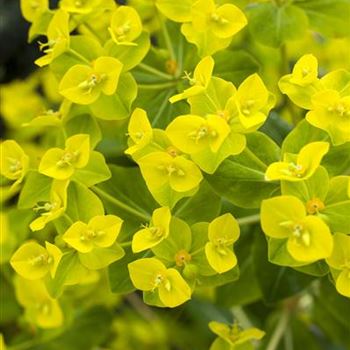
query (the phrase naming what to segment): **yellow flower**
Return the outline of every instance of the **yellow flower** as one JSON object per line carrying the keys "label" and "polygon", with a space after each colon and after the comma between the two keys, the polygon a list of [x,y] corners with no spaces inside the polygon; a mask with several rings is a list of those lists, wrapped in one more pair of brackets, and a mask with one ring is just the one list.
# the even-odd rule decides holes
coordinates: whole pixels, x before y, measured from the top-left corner
{"label": "yellow flower", "polygon": [[48,42],[44,44],[40,42],[40,49],[46,54],[35,61],[36,64],[41,67],[50,64],[55,58],[59,56],[66,51],[69,47],[70,42],[69,29],[69,15],[63,10],[57,10],[49,24],[48,28],[47,33]]}
{"label": "yellow flower", "polygon": [[6,140],[0,144],[0,174],[11,180],[15,181],[12,186],[12,188],[21,183],[24,177],[28,170],[29,166],[29,158],[24,152],[22,148],[18,145],[16,141],[12,140]]}
{"label": "yellow flower", "polygon": [[137,12],[134,8],[127,6],[121,6],[116,9],[112,15],[111,20],[110,26],[108,29],[113,40],[113,41],[119,45],[138,45],[132,42],[137,39],[141,35],[142,31],[142,23],[140,18]]}
{"label": "yellow flower", "polygon": [[336,284],[336,288],[340,294],[350,298],[350,236],[342,233],[335,233],[334,238],[334,248],[332,254],[326,261],[331,268],[332,276],[333,274]]}
{"label": "yellow flower", "polygon": [[16,276],[15,283],[16,296],[19,303],[21,305],[25,308],[25,314],[28,320],[41,328],[47,329],[60,327],[63,323],[64,319],[62,311],[58,301],[55,299],[51,298],[47,291],[45,284],[42,280],[29,281],[18,276]]}
{"label": "yellow flower", "polygon": [[304,86],[314,83],[318,78],[318,62],[315,56],[311,54],[306,54],[300,58],[297,62],[294,67],[291,75],[289,75],[289,81],[297,85]]}
{"label": "yellow flower", "polygon": [[128,128],[128,132],[130,143],[130,147],[124,152],[127,154],[132,155],[143,148],[151,142],[153,135],[152,127],[148,119],[146,111],[140,108],[136,108],[132,114],[129,123]]}
{"label": "yellow flower", "polygon": [[96,101],[102,93],[109,96],[114,94],[116,91],[123,65],[117,58],[101,56],[96,59],[92,64],[92,66],[81,64],[74,65],[64,75],[59,85],[59,93],[72,102],[84,105],[89,105]]}
{"label": "yellow flower", "polygon": [[197,187],[203,178],[201,173],[197,166],[191,161],[181,156],[172,157],[168,152],[153,152],[138,160],[141,172],[147,184],[150,189],[158,189],[168,183],[172,189],[178,192],[184,192],[189,191]]}
{"label": "yellow flower", "polygon": [[326,90],[315,93],[311,98],[312,105],[312,110],[307,113],[306,120],[312,125],[325,131],[329,134],[334,145],[339,145],[350,141],[350,95],[342,96],[337,90]]}
{"label": "yellow flower", "polygon": [[158,292],[160,301],[166,306],[172,308],[182,304],[191,298],[191,290],[190,288],[181,275],[176,269],[172,268],[167,269],[163,263],[155,258],[143,258],[145,259],[140,259],[133,262],[128,265],[129,272],[132,282],[136,288],[143,291]]}
{"label": "yellow flower", "polygon": [[79,252],[84,253],[90,252],[95,248],[106,248],[111,246],[115,243],[120,231],[123,221],[123,220],[116,216],[112,215],[102,215],[100,216],[96,216],[91,219],[88,224],[86,224],[80,221],[75,222],[63,235],[63,240]]}
{"label": "yellow flower", "polygon": [[228,271],[237,265],[237,259],[233,251],[233,243],[238,240],[240,232],[239,226],[237,220],[230,214],[225,214],[218,217],[209,224],[208,233],[209,242],[205,246],[205,254],[210,265],[216,272],[221,273]]}
{"label": "yellow flower", "polygon": [[166,239],[169,234],[170,223],[171,219],[171,213],[169,207],[162,207],[155,210],[152,215],[152,220],[150,225],[143,228],[134,234],[132,242],[132,249],[134,253],[140,252],[144,250],[149,249],[159,244],[162,240]]}
{"label": "yellow flower", "polygon": [[34,0],[22,0],[20,1],[21,11],[23,16],[27,21],[32,22],[43,12],[48,9],[49,1],[47,0],[38,0],[32,1]]}
{"label": "yellow flower", "polygon": [[311,177],[319,166],[323,157],[329,151],[329,143],[325,142],[313,142],[304,146],[297,155],[285,153],[283,161],[270,164],[265,173],[265,179],[268,181],[278,180],[297,181],[301,181]]}
{"label": "yellow flower", "polygon": [[247,25],[247,20],[243,12],[236,6],[232,4],[224,4],[218,7],[213,0],[197,0],[192,7],[192,24],[195,31],[202,32],[211,31],[216,37],[224,39],[230,38],[238,32],[245,26]]}
{"label": "yellow flower", "polygon": [[34,280],[42,278],[50,272],[52,278],[54,277],[59,263],[62,257],[62,253],[59,248],[49,242],[45,242],[46,249],[35,241],[29,241],[18,248],[10,260],[11,265],[18,274],[24,278],[31,280]]}
{"label": "yellow flower", "polygon": [[287,239],[287,249],[291,256],[297,261],[307,263],[311,263],[321,259],[327,258],[331,255],[333,247],[333,238],[328,226],[319,217],[306,214],[305,206],[298,198],[291,196],[279,196],[262,201],[261,212],[261,222],[262,228],[267,236],[278,239]]}
{"label": "yellow flower", "polygon": [[187,89],[182,93],[173,96],[168,100],[172,103],[174,103],[184,99],[186,99],[192,96],[195,96],[205,91],[210,81],[212,74],[214,66],[214,61],[212,57],[208,56],[202,59],[197,65],[195,69],[193,79],[186,73],[186,77],[189,81],[191,87]]}
{"label": "yellow flower", "polygon": [[78,134],[73,136],[72,136],[66,140],[65,149],[55,148],[49,149],[43,156],[39,165],[39,172],[45,175],[58,180],[66,180],[73,176],[75,169],[80,169],[86,166],[90,157],[90,137],[86,134]]}

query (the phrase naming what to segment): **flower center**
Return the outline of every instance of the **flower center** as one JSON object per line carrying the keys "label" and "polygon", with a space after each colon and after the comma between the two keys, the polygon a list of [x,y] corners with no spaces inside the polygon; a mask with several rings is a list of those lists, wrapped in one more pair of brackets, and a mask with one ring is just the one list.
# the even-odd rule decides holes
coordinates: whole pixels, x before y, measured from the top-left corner
{"label": "flower center", "polygon": [[225,24],[229,23],[229,21],[220,15],[216,12],[215,12],[213,13],[212,13],[210,18],[211,18],[212,21],[218,24]]}
{"label": "flower center", "polygon": [[297,244],[307,246],[305,247],[309,247],[311,242],[311,237],[309,232],[300,224],[294,224],[296,225],[292,226],[292,237],[296,240]]}
{"label": "flower center", "polygon": [[39,201],[36,206],[33,207],[34,212],[36,212],[40,215],[43,216],[47,216],[51,214],[51,212],[57,208],[58,204],[57,202],[40,202],[42,203],[41,205]]}
{"label": "flower center", "polygon": [[152,236],[152,237],[157,238],[162,237],[164,235],[164,231],[162,227],[156,226],[152,226],[154,227],[150,227],[149,230]]}
{"label": "flower center", "polygon": [[311,214],[315,214],[324,209],[325,207],[324,203],[318,198],[314,198],[310,200],[306,203],[306,208],[308,213]]}
{"label": "flower center", "polygon": [[41,254],[37,256],[31,256],[33,257],[29,258],[29,263],[33,266],[40,266],[49,264],[53,262],[53,261],[52,257],[47,254]]}
{"label": "flower center", "polygon": [[302,165],[293,163],[294,162],[290,162],[288,165],[288,169],[280,171],[283,173],[289,176],[298,177],[296,178],[301,178],[305,171],[305,170]]}
{"label": "flower center", "polygon": [[171,286],[170,282],[162,273],[158,273],[155,278],[154,281],[154,286],[152,291],[153,291],[157,288],[162,284],[163,284],[166,290],[169,291],[171,290]]}
{"label": "flower center", "polygon": [[90,94],[94,88],[106,78],[106,76],[107,75],[103,74],[100,75],[96,73],[92,73],[89,77],[77,86],[83,90],[87,90],[85,92],[86,94]]}
{"label": "flower center", "polygon": [[79,154],[79,152],[78,151],[74,152],[70,152],[68,151],[64,153],[64,154],[58,162],[56,163],[58,167],[63,168],[61,167],[71,166],[72,164],[76,159]]}
{"label": "flower center", "polygon": [[218,135],[216,131],[211,129],[208,125],[202,125],[197,129],[193,131],[188,134],[188,137],[195,141],[197,143],[202,139],[207,137],[208,136],[214,138],[218,136]]}
{"label": "flower center", "polygon": [[180,267],[185,265],[189,262],[190,262],[192,257],[191,256],[186,250],[181,250],[176,253],[175,258],[176,265]]}
{"label": "flower center", "polygon": [[340,102],[328,107],[327,111],[342,117],[350,117],[350,108],[343,103]]}
{"label": "flower center", "polygon": [[251,114],[251,110],[255,103],[255,100],[250,99],[250,100],[245,101],[241,104],[241,108],[242,114],[246,115],[244,116],[249,116]]}
{"label": "flower center", "polygon": [[8,168],[10,172],[15,174],[23,169],[22,166],[21,162],[17,159],[9,157],[8,156],[7,160],[9,164]]}
{"label": "flower center", "polygon": [[101,230],[100,231],[96,231],[89,229],[88,230],[81,234],[80,237],[80,241],[83,241],[81,242],[92,240],[105,234],[105,232]]}

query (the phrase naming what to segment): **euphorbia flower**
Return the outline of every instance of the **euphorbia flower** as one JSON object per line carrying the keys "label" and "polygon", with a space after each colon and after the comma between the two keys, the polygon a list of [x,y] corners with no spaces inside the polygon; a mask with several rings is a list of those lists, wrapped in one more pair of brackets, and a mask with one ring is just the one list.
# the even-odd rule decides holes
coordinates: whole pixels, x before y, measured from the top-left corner
{"label": "euphorbia flower", "polygon": [[46,55],[39,58],[34,62],[41,67],[50,64],[55,58],[59,56],[66,51],[69,47],[70,42],[69,29],[69,15],[63,10],[57,10],[52,19],[48,27],[47,34],[48,42],[44,44],[40,42],[40,48]]}
{"label": "euphorbia flower", "polygon": [[323,157],[329,150],[329,142],[313,142],[303,146],[298,155],[286,153],[284,154],[283,162],[275,162],[269,165],[265,174],[265,179],[268,181],[276,180],[301,181],[310,178],[319,166]]}
{"label": "euphorbia flower", "polygon": [[321,259],[327,258],[331,255],[333,247],[333,238],[328,226],[324,223],[322,219],[316,216],[311,215],[307,215],[305,206],[298,198],[291,196],[279,196],[262,201],[261,212],[261,222],[262,228],[265,234],[270,237],[280,239],[287,239],[287,249],[291,256],[297,261],[307,263],[311,263]]}
{"label": "euphorbia flower", "polygon": [[74,173],[76,169],[84,168],[88,163],[90,156],[90,140],[89,135],[83,134],[78,134],[73,136],[72,136],[66,140],[65,149],[56,148],[52,148],[47,151],[42,158],[39,167],[39,172],[54,179],[63,180],[69,179]]}
{"label": "euphorbia flower", "polygon": [[121,45],[138,45],[133,42],[141,35],[142,31],[142,23],[138,13],[134,8],[127,6],[121,6],[116,9],[112,15],[111,20],[110,26],[108,29],[113,40],[116,44]]}
{"label": "euphorbia flower", "polygon": [[300,58],[294,66],[292,74],[286,76],[291,83],[302,86],[306,86],[313,83],[318,80],[318,62],[315,56],[311,54],[306,54]]}
{"label": "euphorbia flower", "polygon": [[69,228],[64,234],[62,238],[67,243],[79,252],[84,253],[90,252],[96,248],[106,248],[111,246],[115,243],[120,231],[123,221],[123,220],[116,216],[112,215],[102,215],[93,217],[87,224],[79,220],[69,227]]}
{"label": "euphorbia flower", "polygon": [[97,100],[101,93],[108,95],[113,95],[117,88],[123,65],[117,58],[103,56],[96,59],[92,64],[92,66],[81,64],[74,65],[64,75],[59,85],[59,93],[69,100],[75,103],[85,105],[91,104]]}
{"label": "euphorbia flower", "polygon": [[61,250],[56,246],[48,242],[45,242],[45,248],[36,242],[34,241],[30,241],[20,246],[13,255],[10,262],[16,272],[23,277],[30,280],[34,280],[42,278],[50,272],[52,278],[54,277],[59,263],[62,256]]}
{"label": "euphorbia flower", "polygon": [[208,233],[209,242],[205,246],[205,254],[210,265],[216,272],[221,273],[228,271],[237,265],[237,259],[233,251],[233,244],[238,240],[240,233],[238,222],[231,214],[225,214],[218,217],[209,224]]}
{"label": "euphorbia flower", "polygon": [[194,71],[193,78],[191,78],[186,72],[186,77],[190,83],[191,87],[185,90],[181,93],[173,96],[168,100],[172,103],[174,103],[187,98],[193,96],[197,95],[205,91],[210,81],[212,74],[214,66],[214,61],[212,57],[208,56],[202,59],[197,65]]}
{"label": "euphorbia flower", "polygon": [[342,233],[335,233],[334,238],[334,248],[331,256],[328,258],[326,260],[331,269],[332,274],[334,277],[336,285],[336,288],[340,294],[350,298],[350,236]]}
{"label": "euphorbia flower", "polygon": [[169,230],[171,218],[171,213],[169,207],[162,207],[155,210],[152,215],[152,220],[149,226],[143,228],[134,234],[132,242],[132,250],[136,253],[153,247],[160,243],[162,240],[166,239],[169,234]]}
{"label": "euphorbia flower", "polygon": [[140,259],[133,262],[128,265],[129,272],[132,282],[136,288],[143,291],[158,292],[160,301],[167,307],[175,307],[182,304],[191,298],[191,290],[190,288],[181,275],[176,269],[172,268],[167,269],[165,265],[162,262],[155,258],[143,258],[145,259]]}

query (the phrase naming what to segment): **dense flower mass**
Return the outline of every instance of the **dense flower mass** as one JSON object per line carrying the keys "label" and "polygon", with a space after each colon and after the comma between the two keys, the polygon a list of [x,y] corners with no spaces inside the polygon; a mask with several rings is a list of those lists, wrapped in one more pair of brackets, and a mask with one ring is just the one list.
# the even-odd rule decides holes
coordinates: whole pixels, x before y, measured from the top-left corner
{"label": "dense flower mass", "polygon": [[289,1],[209,0],[131,0],[121,4],[113,0],[59,0],[56,8],[50,8],[48,0],[20,0],[21,14],[30,23],[28,41],[38,43],[37,69],[26,79],[2,85],[0,113],[6,127],[0,144],[1,216],[1,282],[4,292],[4,337],[0,337],[0,349],[34,349],[142,349],[221,350],[282,349],[317,348],[322,341],[342,350],[350,347],[350,341],[345,339],[350,293],[350,66],[348,61],[350,36],[346,15],[350,13],[350,0]]}

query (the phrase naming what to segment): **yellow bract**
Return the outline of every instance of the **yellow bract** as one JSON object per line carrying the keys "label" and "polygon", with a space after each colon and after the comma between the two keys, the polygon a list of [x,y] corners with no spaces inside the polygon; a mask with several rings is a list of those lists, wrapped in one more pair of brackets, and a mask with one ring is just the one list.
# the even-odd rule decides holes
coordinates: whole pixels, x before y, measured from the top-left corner
{"label": "yellow bract", "polygon": [[128,265],[129,272],[132,282],[136,288],[145,291],[154,292],[158,291],[160,301],[167,307],[175,307],[182,304],[191,298],[191,289],[181,275],[176,269],[172,268],[167,269],[163,263],[155,258],[143,258],[145,259],[140,259],[133,262]]}
{"label": "yellow bract", "polygon": [[197,0],[192,7],[192,24],[195,31],[202,32],[211,31],[216,37],[225,39],[230,38],[242,29],[247,24],[247,20],[243,12],[239,8],[232,4],[227,4],[217,7],[213,0]]}
{"label": "yellow bract", "polygon": [[50,64],[52,60],[59,56],[66,51],[69,47],[70,42],[69,29],[69,15],[63,10],[57,10],[52,19],[48,27],[47,34],[48,42],[44,44],[40,43],[40,48],[46,55],[40,58],[35,61],[36,64],[41,67]]}
{"label": "yellow bract", "polygon": [[102,0],[61,0],[59,4],[61,8],[70,13],[77,14],[87,14],[99,8],[102,4]]}
{"label": "yellow bract", "polygon": [[330,231],[327,225],[323,222],[321,218],[311,215],[307,216],[305,206],[298,198],[291,196],[279,196],[262,201],[261,212],[261,222],[262,228],[266,235],[273,238],[282,239],[287,239],[287,249],[291,256],[297,261],[306,263],[310,263],[322,259],[327,258],[331,255],[333,247],[333,239]]}
{"label": "yellow bract", "polygon": [[69,100],[78,104],[87,105],[96,101],[102,93],[106,95],[113,95],[117,88],[123,65],[117,58],[103,56],[96,59],[91,66],[80,64],[72,66],[64,75],[59,85],[59,93]]}
{"label": "yellow bract", "polygon": [[23,179],[29,167],[29,157],[24,153],[23,149],[19,146],[17,142],[13,140],[6,140],[0,144],[0,174],[11,180],[16,180],[12,186],[13,187],[20,183]]}
{"label": "yellow bract", "polygon": [[18,276],[16,276],[15,283],[17,300],[25,309],[25,314],[28,320],[41,328],[55,328],[60,327],[63,323],[63,314],[60,306],[57,300],[50,297],[42,280],[29,281]]}
{"label": "yellow bract", "polygon": [[335,279],[336,284],[336,288],[340,294],[350,298],[350,236],[345,234],[339,233],[335,233],[334,238],[334,248],[331,256],[325,260],[331,268],[331,271]]}
{"label": "yellow bract", "polygon": [[216,272],[221,273],[228,271],[237,265],[237,259],[233,251],[233,243],[238,240],[240,233],[238,222],[231,214],[225,214],[218,217],[209,224],[208,233],[209,242],[205,246],[205,254],[210,265]]}
{"label": "yellow bract", "polygon": [[323,157],[329,151],[329,143],[325,142],[313,142],[304,146],[300,151],[298,155],[284,154],[284,158],[282,162],[277,162],[270,164],[265,173],[265,179],[268,181],[276,180],[301,181],[310,178],[319,166]]}
{"label": "yellow bract", "polygon": [[202,174],[196,165],[191,161],[181,156],[172,157],[168,152],[153,152],[138,160],[141,172],[147,184],[150,189],[157,189],[168,183],[172,189],[179,192],[184,192],[192,190],[198,186],[202,179]]}
{"label": "yellow bract", "polygon": [[137,12],[134,8],[127,6],[121,6],[116,9],[111,18],[110,28],[108,28],[112,38],[118,45],[138,45],[132,42],[137,39],[141,35],[142,31],[142,23],[140,18]]}
{"label": "yellow bract", "polygon": [[293,69],[292,74],[288,75],[290,82],[301,86],[305,86],[313,83],[318,80],[318,62],[315,56],[308,54],[303,56],[298,60]]}
{"label": "yellow bract", "polygon": [[84,168],[88,163],[90,156],[90,139],[89,135],[83,134],[77,134],[67,139],[66,142],[65,149],[56,148],[52,148],[47,151],[42,158],[39,167],[39,172],[54,179],[63,180],[69,179],[74,173],[76,169]]}
{"label": "yellow bract", "polygon": [[49,1],[47,0],[22,0],[20,1],[21,11],[23,16],[27,21],[32,22],[43,12],[48,9]]}
{"label": "yellow bract", "polygon": [[229,134],[230,132],[230,127],[224,119],[215,115],[210,115],[206,118],[193,115],[184,115],[176,118],[169,124],[166,130],[166,134],[174,145],[183,152],[191,155],[204,150],[205,149],[209,149],[213,152],[217,152]]}
{"label": "yellow bract", "polygon": [[49,271],[53,279],[55,275],[57,268],[62,256],[62,253],[58,247],[48,242],[45,243],[46,248],[34,241],[30,241],[19,247],[10,260],[11,265],[20,276],[30,280],[42,279]]}
{"label": "yellow bract", "polygon": [[251,340],[258,340],[262,338],[266,333],[256,328],[251,328],[243,330],[239,327],[237,323],[235,323],[231,326],[219,322],[213,321],[209,323],[209,327],[214,334],[218,335],[222,339],[233,347],[234,350],[234,346],[245,343]]}
{"label": "yellow bract", "polygon": [[339,145],[350,141],[350,94],[346,96],[342,96],[337,90],[325,90],[316,93],[313,95],[311,100],[312,104],[312,110],[307,113],[306,120],[311,124],[327,132],[330,136],[333,144]]}
{"label": "yellow bract", "polygon": [[132,114],[129,122],[128,129],[128,133],[130,140],[130,147],[124,152],[127,154],[132,155],[143,148],[148,144],[149,144],[152,139],[153,135],[152,127],[148,119],[146,111],[140,108],[136,108]]}
{"label": "yellow bract", "polygon": [[132,242],[132,250],[136,253],[153,247],[160,243],[162,240],[166,239],[169,234],[169,230],[171,218],[171,213],[169,207],[163,207],[155,210],[152,215],[152,220],[150,225],[143,228],[134,234]]}
{"label": "yellow bract", "polygon": [[235,114],[237,114],[240,122],[245,129],[257,128],[264,123],[270,110],[275,105],[275,98],[267,89],[264,83],[257,73],[246,78],[238,88],[235,97],[236,106],[237,110]]}
{"label": "yellow bract", "polygon": [[197,95],[205,91],[210,81],[212,74],[214,66],[214,61],[212,57],[208,56],[202,59],[197,65],[194,71],[194,75],[192,79],[187,73],[186,77],[190,83],[191,87],[187,89],[182,93],[173,96],[168,100],[172,103],[185,99],[189,97]]}
{"label": "yellow bract", "polygon": [[107,215],[103,216],[96,216],[91,219],[88,224],[86,224],[80,221],[75,222],[63,235],[63,240],[68,244],[81,253],[86,253],[90,252],[95,248],[106,248],[112,246],[115,242],[119,234],[123,221],[123,220],[116,216],[112,215]]}
{"label": "yellow bract", "polygon": [[70,181],[64,181],[54,180],[51,187],[50,196],[50,200],[46,202],[42,202],[38,204],[32,209],[39,214],[39,217],[32,221],[29,228],[33,231],[37,231],[43,229],[47,223],[57,218],[63,214],[66,208],[67,202],[67,188]]}

